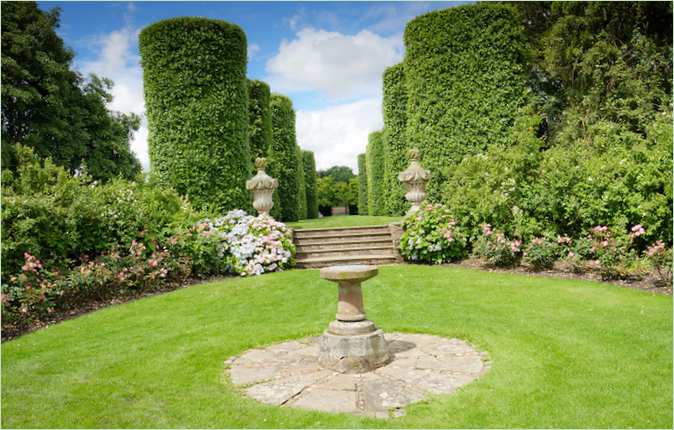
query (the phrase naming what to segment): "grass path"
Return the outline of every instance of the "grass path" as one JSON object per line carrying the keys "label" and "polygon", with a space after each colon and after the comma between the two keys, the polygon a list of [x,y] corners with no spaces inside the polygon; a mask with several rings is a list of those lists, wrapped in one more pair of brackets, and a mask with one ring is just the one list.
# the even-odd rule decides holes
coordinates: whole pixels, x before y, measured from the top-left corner
{"label": "grass path", "polygon": [[363,284],[364,303],[368,316],[387,332],[427,333],[467,340],[479,349],[491,352],[492,368],[484,377],[448,396],[431,398],[405,408],[408,415],[395,421],[272,407],[244,398],[230,385],[223,361],[250,348],[321,333],[336,313],[336,287],[309,269],[204,284],[102,310],[2,344],[2,428],[16,428],[408,428],[672,428],[672,297],[599,284],[424,266],[381,266],[379,276]]}
{"label": "grass path", "polygon": [[393,217],[385,216],[370,216],[350,215],[348,216],[333,216],[287,223],[285,224],[289,227],[297,229],[323,228],[346,227],[350,227],[374,225],[386,225],[390,222],[396,222],[400,221],[404,218],[400,216]]}

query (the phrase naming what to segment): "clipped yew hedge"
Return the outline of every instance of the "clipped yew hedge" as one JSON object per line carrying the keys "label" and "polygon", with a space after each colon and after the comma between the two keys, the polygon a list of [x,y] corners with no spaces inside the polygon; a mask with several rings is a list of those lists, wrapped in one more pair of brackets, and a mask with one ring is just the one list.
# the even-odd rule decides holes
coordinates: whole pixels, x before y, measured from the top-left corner
{"label": "clipped yew hedge", "polygon": [[152,169],[161,183],[171,186],[181,195],[187,195],[196,207],[211,205],[223,212],[233,209],[252,210],[252,197],[245,187],[245,181],[250,177],[251,167],[248,131],[249,110],[246,72],[247,62],[247,41],[243,30],[236,25],[220,20],[201,18],[182,17],[160,21],[143,29],[138,37],[144,83],[144,92],[149,132],[148,143]]}
{"label": "clipped yew hedge", "polygon": [[368,211],[370,216],[381,216],[386,215],[386,210],[384,197],[386,189],[384,182],[384,164],[385,158],[383,136],[383,132],[381,130],[370,133],[368,138],[369,142],[366,153],[367,164],[368,188]]}
{"label": "clipped yew hedge", "polygon": [[307,219],[313,219],[318,218],[318,209],[316,189],[316,166],[314,152],[307,150],[302,150],[304,174],[305,186],[306,193]]}
{"label": "clipped yew hedge", "polygon": [[295,123],[295,113],[291,99],[284,95],[271,93],[272,131],[273,138],[271,150],[269,154],[268,174],[278,180],[279,184],[278,188],[274,194],[278,198],[270,213],[275,219],[285,222],[294,222],[299,220],[301,215],[300,196],[300,163],[297,149]]}
{"label": "clipped yew hedge", "polygon": [[299,215],[299,219],[307,219],[308,211],[307,212],[306,191],[306,183],[304,173],[304,167],[302,150],[297,144],[295,148],[296,149],[298,164],[298,169],[297,169],[299,184],[299,204],[300,208]]}
{"label": "clipped yew hedge", "polygon": [[250,147],[251,157],[253,164],[255,158],[266,157],[272,144],[272,126],[270,100],[271,93],[269,85],[263,81],[255,80],[248,80],[249,106],[249,119]]}
{"label": "clipped yew hedge", "polygon": [[385,125],[383,130],[385,154],[384,167],[385,203],[386,211],[392,215],[404,215],[410,206],[405,197],[406,191],[404,186],[398,179],[398,174],[409,166],[407,152],[410,148],[405,138],[407,118],[406,110],[407,106],[407,91],[405,87],[405,77],[404,64],[400,63],[386,69],[383,75],[383,113]]}
{"label": "clipped yew hedge", "polygon": [[367,157],[365,153],[358,155],[358,215],[369,215],[368,200],[368,189],[367,166]]}
{"label": "clipped yew hedge", "polygon": [[406,106],[407,122],[406,139],[423,153],[424,167],[432,171],[431,180],[426,188],[429,201],[441,201],[441,189],[450,172],[465,156],[486,151],[490,145],[509,145],[508,133],[523,102],[525,86],[525,53],[521,27],[512,8],[504,4],[480,3],[431,12],[416,18],[407,24],[404,35],[406,49],[405,64],[405,83],[408,98]]}

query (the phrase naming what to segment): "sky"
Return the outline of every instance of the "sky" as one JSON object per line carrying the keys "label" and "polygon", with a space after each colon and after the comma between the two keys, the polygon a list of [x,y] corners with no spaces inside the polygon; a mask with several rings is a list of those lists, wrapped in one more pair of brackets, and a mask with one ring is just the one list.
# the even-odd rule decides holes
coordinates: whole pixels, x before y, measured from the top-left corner
{"label": "sky", "polygon": [[[220,19],[236,24],[245,31],[248,47],[247,77],[268,82],[272,91],[290,97],[296,112],[296,130],[299,147],[314,152],[318,170],[325,170],[332,166],[348,166],[357,174],[357,155],[365,152],[369,134],[383,128],[382,101],[382,74],[385,69],[402,61],[404,54],[403,34],[407,22],[430,11],[453,7],[470,2],[397,2],[205,1],[173,1],[101,2],[46,1],[38,3],[40,9],[49,10],[56,6],[61,7],[61,24],[56,33],[77,53],[72,66],[86,77],[91,73],[112,79],[115,85],[111,91],[115,99],[107,106],[110,110],[144,115],[142,70],[138,48],[138,35],[144,27],[165,19],[186,16]],[[130,146],[146,172],[151,167],[147,147],[148,126],[144,116],[140,130],[135,133]]]}

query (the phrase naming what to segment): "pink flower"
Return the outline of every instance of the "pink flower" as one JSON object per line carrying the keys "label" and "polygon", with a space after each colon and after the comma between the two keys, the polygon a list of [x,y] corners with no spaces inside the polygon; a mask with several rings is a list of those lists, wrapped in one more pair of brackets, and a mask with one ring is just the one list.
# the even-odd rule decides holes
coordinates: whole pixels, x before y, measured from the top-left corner
{"label": "pink flower", "polygon": [[26,313],[27,313],[27,309],[26,308],[22,308],[21,311],[21,312]]}
{"label": "pink flower", "polygon": [[576,255],[572,252],[569,252],[568,256],[571,258],[572,258]]}
{"label": "pink flower", "polygon": [[48,309],[48,313],[51,313],[52,311],[52,309]]}
{"label": "pink flower", "polygon": [[598,265],[600,265],[601,264],[599,260],[595,260],[595,264]]}
{"label": "pink flower", "polygon": [[595,246],[593,246],[590,248],[590,252],[594,253],[597,247]]}
{"label": "pink flower", "polygon": [[602,241],[600,244],[604,247],[608,246],[608,241]]}

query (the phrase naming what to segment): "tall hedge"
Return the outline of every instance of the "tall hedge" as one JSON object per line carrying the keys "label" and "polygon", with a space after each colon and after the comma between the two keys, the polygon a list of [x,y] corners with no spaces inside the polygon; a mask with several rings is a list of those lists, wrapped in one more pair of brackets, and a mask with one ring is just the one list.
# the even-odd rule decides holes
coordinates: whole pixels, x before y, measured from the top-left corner
{"label": "tall hedge", "polygon": [[249,103],[250,145],[251,158],[253,163],[255,158],[266,157],[272,144],[272,126],[270,100],[271,93],[269,85],[263,81],[255,80],[248,80]]}
{"label": "tall hedge", "polygon": [[366,154],[367,163],[368,191],[368,209],[369,215],[376,216],[387,215],[384,198],[385,194],[384,173],[384,152],[383,131],[380,130],[370,133]]}
{"label": "tall hedge", "polygon": [[405,64],[405,84],[408,92],[407,111],[407,141],[422,152],[425,168],[431,170],[431,179],[427,187],[427,195],[431,201],[441,201],[441,185],[450,174],[453,167],[468,155],[483,152],[491,145],[509,145],[508,134],[518,110],[522,106],[525,87],[524,46],[521,27],[512,8],[504,4],[480,3],[431,12],[416,18],[407,24],[404,35],[406,49]]}
{"label": "tall hedge", "polygon": [[272,130],[273,140],[271,150],[269,154],[268,174],[278,180],[279,184],[278,188],[274,194],[278,199],[271,211],[271,215],[278,220],[285,222],[294,222],[299,220],[301,215],[301,209],[299,196],[300,188],[299,170],[300,166],[297,148],[295,122],[295,113],[290,98],[281,94],[271,93]]}
{"label": "tall hedge", "polygon": [[368,202],[368,188],[367,165],[367,157],[366,153],[358,154],[358,215],[369,215]]}
{"label": "tall hedge", "polygon": [[300,208],[299,219],[307,219],[308,211],[307,212],[306,189],[306,183],[304,173],[304,166],[302,150],[297,144],[296,148],[298,163],[298,169],[297,169],[299,184],[299,204]]}
{"label": "tall hedge", "polygon": [[318,211],[316,183],[316,166],[314,154],[312,151],[302,149],[304,174],[306,193],[307,219],[313,219],[318,218]]}
{"label": "tall hedge", "polygon": [[250,177],[251,167],[248,131],[249,113],[246,72],[247,62],[247,43],[245,34],[240,27],[221,20],[201,18],[181,17],[161,21],[142,29],[139,38],[139,48],[143,70],[144,92],[149,131],[148,144],[152,169],[161,183],[171,186],[180,194],[187,194],[197,208],[210,204],[222,211],[237,209],[251,210],[252,197],[245,187],[245,181]]}
{"label": "tall hedge", "polygon": [[404,186],[398,179],[398,173],[406,169],[410,164],[406,153],[410,148],[405,138],[405,134],[407,119],[406,109],[407,101],[407,91],[405,85],[405,77],[404,64],[400,63],[386,69],[383,75],[383,91],[384,141],[385,154],[384,169],[385,199],[386,211],[392,215],[404,215],[410,206],[405,197],[406,191]]}

